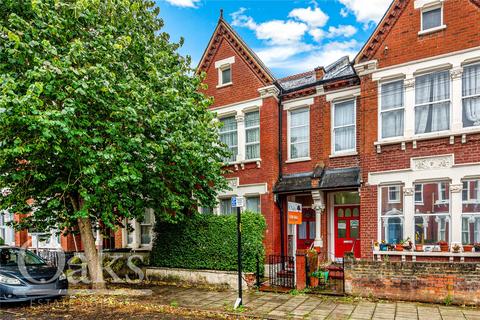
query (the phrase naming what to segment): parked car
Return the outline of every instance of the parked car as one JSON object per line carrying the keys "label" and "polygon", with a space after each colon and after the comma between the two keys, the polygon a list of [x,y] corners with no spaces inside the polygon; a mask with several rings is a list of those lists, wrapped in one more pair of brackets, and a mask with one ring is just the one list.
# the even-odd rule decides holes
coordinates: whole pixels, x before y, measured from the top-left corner
{"label": "parked car", "polygon": [[66,295],[68,287],[68,282],[64,273],[56,268],[51,266],[38,256],[31,251],[20,248],[4,246],[0,246],[0,303],[9,302],[20,302],[43,299],[50,299],[60,297]]}

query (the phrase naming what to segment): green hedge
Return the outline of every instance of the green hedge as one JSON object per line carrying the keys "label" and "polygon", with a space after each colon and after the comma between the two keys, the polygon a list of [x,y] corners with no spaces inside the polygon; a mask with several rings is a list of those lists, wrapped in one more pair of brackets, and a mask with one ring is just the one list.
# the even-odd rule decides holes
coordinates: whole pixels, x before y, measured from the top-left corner
{"label": "green hedge", "polygon": [[[176,224],[161,222],[155,225],[156,237],[150,259],[152,266],[163,267],[195,269],[204,269],[228,271],[237,271],[237,248],[236,215],[222,216],[195,214]],[[266,227],[266,223],[262,214],[244,212],[242,216],[242,245],[243,249],[242,258],[244,272],[256,272],[257,254],[260,258],[260,267],[262,272],[265,253],[263,243]]]}

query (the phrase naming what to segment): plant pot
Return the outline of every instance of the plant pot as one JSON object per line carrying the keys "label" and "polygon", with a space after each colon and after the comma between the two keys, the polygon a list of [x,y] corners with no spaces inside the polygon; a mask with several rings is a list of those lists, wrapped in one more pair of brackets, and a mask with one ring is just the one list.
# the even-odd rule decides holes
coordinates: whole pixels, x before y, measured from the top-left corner
{"label": "plant pot", "polygon": [[447,245],[442,245],[444,244],[440,245],[441,252],[449,252],[449,247],[448,243]]}
{"label": "plant pot", "polygon": [[418,252],[422,252],[424,251],[423,246],[424,245],[415,245],[415,251]]}
{"label": "plant pot", "polygon": [[466,252],[472,252],[473,250],[473,245],[464,245],[463,247],[463,251]]}
{"label": "plant pot", "polygon": [[395,251],[400,251],[398,252],[404,251],[404,249],[403,245],[399,244],[398,244],[396,245],[395,246]]}
{"label": "plant pot", "polygon": [[480,247],[474,247],[474,251],[476,252],[480,252]]}
{"label": "plant pot", "polygon": [[314,287],[318,287],[319,283],[319,278],[315,277],[310,277],[310,286],[316,288]]}
{"label": "plant pot", "polygon": [[380,251],[388,251],[388,245],[386,244],[381,244],[379,245]]}

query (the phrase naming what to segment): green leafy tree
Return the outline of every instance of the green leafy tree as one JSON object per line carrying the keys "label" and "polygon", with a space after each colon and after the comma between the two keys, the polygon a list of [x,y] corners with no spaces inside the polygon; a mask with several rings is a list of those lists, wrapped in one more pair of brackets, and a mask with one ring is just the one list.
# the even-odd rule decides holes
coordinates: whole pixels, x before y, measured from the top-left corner
{"label": "green leafy tree", "polygon": [[212,101],[200,93],[201,80],[190,67],[190,59],[182,57],[177,51],[181,44],[171,43],[168,34],[161,31],[164,22],[158,17],[159,11],[152,1],[137,0],[0,0],[0,183],[4,196],[0,198],[0,208],[27,215],[16,227],[80,233],[93,287],[104,287],[100,261],[93,235],[95,229],[124,227],[126,219],[142,219],[145,208],[154,208],[157,220],[181,220],[199,205],[209,207],[214,205],[216,192],[227,187],[222,174],[222,159],[228,154],[224,147],[218,144],[218,129],[212,113],[207,110]]}

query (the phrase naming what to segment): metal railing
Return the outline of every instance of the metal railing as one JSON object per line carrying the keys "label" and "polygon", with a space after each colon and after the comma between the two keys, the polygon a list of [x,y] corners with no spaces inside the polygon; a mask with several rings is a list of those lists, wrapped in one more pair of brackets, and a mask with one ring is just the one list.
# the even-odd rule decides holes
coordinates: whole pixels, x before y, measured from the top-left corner
{"label": "metal railing", "polygon": [[291,288],[295,288],[295,270],[294,272],[295,264],[295,258],[291,256],[271,255],[268,257],[269,271],[269,283],[271,287]]}

